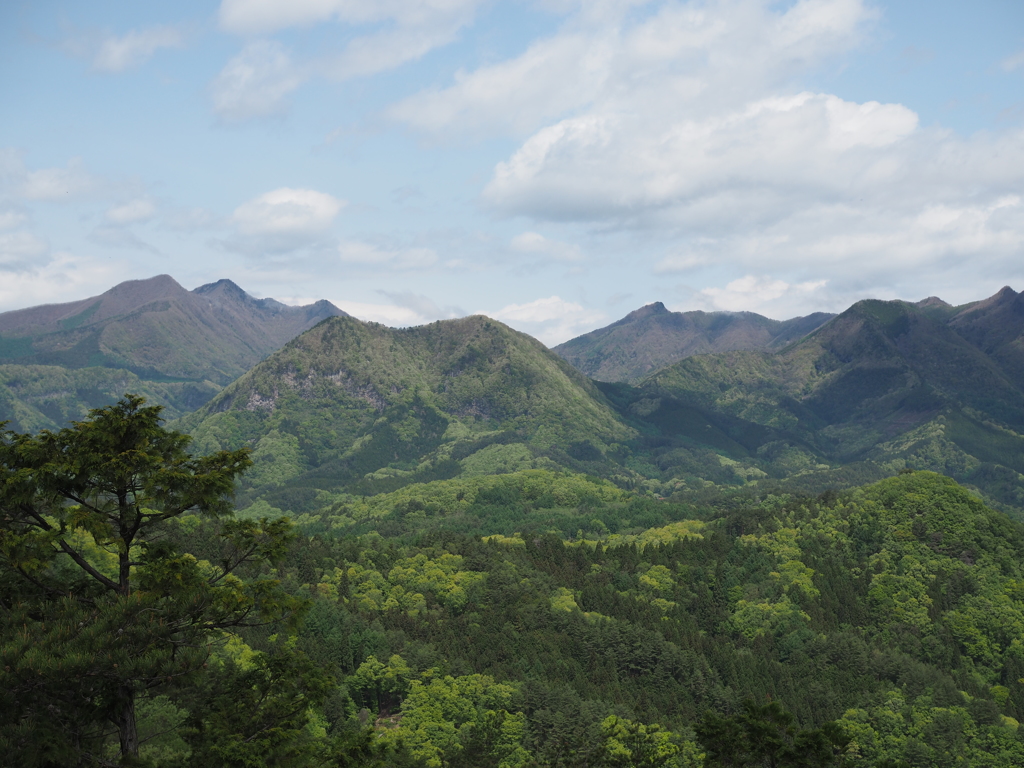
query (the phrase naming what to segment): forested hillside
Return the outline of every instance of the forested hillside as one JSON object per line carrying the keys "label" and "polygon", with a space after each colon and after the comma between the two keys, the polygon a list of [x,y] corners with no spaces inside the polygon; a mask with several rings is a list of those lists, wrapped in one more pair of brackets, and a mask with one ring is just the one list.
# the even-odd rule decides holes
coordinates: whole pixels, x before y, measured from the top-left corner
{"label": "forested hillside", "polygon": [[[861,488],[815,496],[744,491],[690,502],[636,495],[594,478],[537,470],[411,486],[294,521],[233,520],[226,505],[230,479],[249,464],[245,450],[189,460],[182,441],[155,426],[154,412],[133,400],[51,438],[8,435],[3,444],[3,624],[0,747],[18,765],[432,766],[1021,765],[1024,747],[1018,723],[1024,708],[1024,529],[940,474],[913,471]],[[138,483],[135,499],[115,492],[120,483]]]}
{"label": "forested hillside", "polygon": [[[131,394],[108,406],[110,392],[125,388],[172,403],[186,384],[104,367],[0,366],[1,395],[18,420],[0,435],[0,752],[11,766],[56,766],[403,766],[425,768],[824,766],[1020,766],[1024,755],[1024,526],[1024,393],[1017,372],[1019,294],[1005,292],[963,309],[941,303],[862,302],[778,352],[738,351],[689,357],[634,384],[592,381],[535,340],[480,315],[402,330],[335,316],[302,333],[185,416]],[[77,422],[86,402],[99,407]]]}

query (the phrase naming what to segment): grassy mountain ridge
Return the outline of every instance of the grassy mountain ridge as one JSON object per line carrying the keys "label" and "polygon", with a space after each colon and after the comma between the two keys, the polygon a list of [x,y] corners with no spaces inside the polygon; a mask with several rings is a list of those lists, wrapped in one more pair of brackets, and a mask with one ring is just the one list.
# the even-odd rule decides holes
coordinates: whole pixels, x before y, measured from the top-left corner
{"label": "grassy mountain ridge", "polygon": [[691,355],[738,350],[774,350],[804,336],[828,321],[833,315],[819,313],[783,321],[774,320],[749,312],[671,312],[659,301],[632,312],[617,322],[555,346],[553,350],[591,378],[602,381],[635,383],[647,375]]}
{"label": "grassy mountain ridge", "polygon": [[[358,485],[365,491],[463,473],[557,466],[557,457],[601,461],[614,445],[633,436],[594,384],[534,339],[487,318],[476,316],[405,329],[395,329],[347,318],[331,318],[297,338],[229,386],[202,409],[183,418],[176,426],[192,433],[202,451],[247,442],[255,446],[255,483],[300,485],[321,490]],[[261,464],[266,456],[268,475],[261,477]]]}

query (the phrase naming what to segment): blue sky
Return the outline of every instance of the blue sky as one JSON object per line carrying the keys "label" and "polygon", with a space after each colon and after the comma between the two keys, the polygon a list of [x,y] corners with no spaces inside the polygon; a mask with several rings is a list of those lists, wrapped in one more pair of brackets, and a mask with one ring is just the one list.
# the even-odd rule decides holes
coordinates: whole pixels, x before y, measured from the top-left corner
{"label": "blue sky", "polygon": [[659,299],[672,309],[749,310],[779,318],[842,309],[860,298],[941,298],[957,304],[986,297],[1006,284],[1024,289],[1024,5],[1017,0],[950,2],[841,0],[681,2],[533,0],[236,0],[167,3],[6,1],[0,11],[0,310],[84,298],[124,280],[169,273],[188,289],[227,276],[252,294],[298,304],[325,297],[361,318],[403,326],[482,311],[554,345]]}

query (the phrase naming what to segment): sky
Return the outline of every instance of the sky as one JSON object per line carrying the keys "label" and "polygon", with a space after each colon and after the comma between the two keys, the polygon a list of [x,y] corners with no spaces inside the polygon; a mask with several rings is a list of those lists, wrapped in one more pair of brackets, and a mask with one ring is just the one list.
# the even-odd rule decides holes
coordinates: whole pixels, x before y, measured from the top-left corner
{"label": "sky", "polygon": [[935,295],[955,305],[982,299],[1006,285],[1024,290],[1024,4],[1017,0],[844,0],[659,2],[655,0],[183,0],[167,3],[2,0],[0,18],[0,311],[86,298],[124,281],[168,273],[188,289],[227,277],[251,294],[298,305],[325,298],[359,318],[401,327],[482,312],[553,345],[602,326],[656,300],[673,310],[752,311],[780,319],[821,311],[839,312],[861,298],[918,300]]}

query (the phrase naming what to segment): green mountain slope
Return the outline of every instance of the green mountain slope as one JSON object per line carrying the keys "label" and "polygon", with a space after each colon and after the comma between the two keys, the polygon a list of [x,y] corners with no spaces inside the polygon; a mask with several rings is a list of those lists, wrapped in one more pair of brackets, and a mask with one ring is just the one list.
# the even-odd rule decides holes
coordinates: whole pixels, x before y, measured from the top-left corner
{"label": "green mountain slope", "polygon": [[477,316],[406,329],[394,329],[346,318],[332,318],[300,336],[229,386],[199,411],[182,419],[177,427],[193,434],[201,451],[248,443],[254,446],[256,464],[248,480],[253,488],[282,488],[274,505],[287,509],[308,508],[318,492],[345,488],[368,493],[465,473],[486,474],[524,469],[607,464],[619,443],[634,436],[591,382],[537,341],[485,317]]}
{"label": "green mountain slope", "polygon": [[[803,340],[777,353],[741,352],[691,357],[649,377],[638,388],[619,393],[624,407],[658,433],[711,445],[702,435],[722,434],[717,447],[733,458],[749,458],[752,464],[777,477],[859,463],[863,471],[888,473],[905,466],[934,469],[979,486],[995,500],[1019,508],[1024,500],[1020,474],[1024,469],[1024,392],[998,363],[951,328],[942,314],[904,302],[861,301]],[[665,415],[689,409],[695,414],[688,425],[675,426]],[[724,437],[741,445],[729,450]]]}
{"label": "green mountain slope", "polygon": [[636,382],[648,374],[692,355],[739,350],[775,350],[808,334],[833,317],[825,312],[783,321],[774,320],[749,312],[671,312],[659,301],[636,310],[617,322],[553,347],[554,351],[594,380],[616,382]]}
{"label": "green mountain slope", "polygon": [[273,350],[326,317],[345,314],[325,300],[305,307],[290,307],[270,299],[253,299],[228,279],[187,291],[166,275],[145,280],[124,282],[99,296],[72,303],[40,306],[0,314],[0,376],[6,386],[0,394],[0,419],[11,419],[15,428],[28,429],[57,426],[66,419],[82,417],[90,406],[110,404],[126,391],[120,383],[166,406],[170,417],[195,409]]}
{"label": "green mountain slope", "polygon": [[1024,382],[1024,294],[1014,292],[1010,287],[1004,287],[1001,291],[985,301],[975,303],[961,309],[949,319],[949,326],[960,335],[989,356],[1012,381]]}

